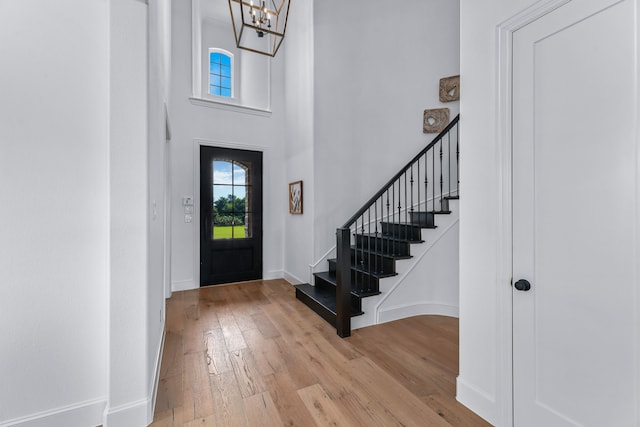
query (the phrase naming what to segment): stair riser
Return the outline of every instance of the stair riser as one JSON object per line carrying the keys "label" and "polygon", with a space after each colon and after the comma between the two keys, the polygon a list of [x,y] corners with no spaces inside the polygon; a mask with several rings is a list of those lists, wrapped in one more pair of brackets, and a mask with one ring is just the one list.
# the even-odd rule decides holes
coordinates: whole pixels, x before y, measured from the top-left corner
{"label": "stair riser", "polygon": [[421,241],[421,227],[416,225],[387,223],[382,223],[382,234],[405,240],[416,241]]}
{"label": "stair riser", "polygon": [[[320,277],[315,276],[314,281],[315,287],[321,287],[334,290],[335,292],[336,286],[332,283],[328,282]],[[351,303],[352,313],[357,313],[361,312],[361,298],[355,295],[351,295]]]}
{"label": "stair riser", "polygon": [[317,301],[307,295],[303,292],[296,288],[296,298],[301,301],[335,328],[336,326],[336,315]]}
{"label": "stair riser", "polygon": [[[364,250],[359,250],[351,249],[351,266],[357,266],[366,270],[382,275],[391,274],[395,273],[395,261],[391,258],[381,256],[372,254]],[[336,261],[333,259],[328,260],[329,266],[329,271],[332,275],[336,273]]]}
{"label": "stair riser", "polygon": [[[356,292],[373,293],[379,292],[379,279],[371,276],[367,273],[354,270],[351,270],[351,276],[352,290]],[[336,287],[332,284],[327,282],[323,279],[316,276],[315,281],[316,286],[323,286],[321,287],[331,286]],[[329,260],[329,271],[335,274],[336,266],[335,260]]]}
{"label": "stair riser", "polygon": [[412,224],[418,225],[425,228],[431,228],[435,227],[435,222],[434,218],[436,216],[431,212],[410,212],[410,220]]}
{"label": "stair riser", "polygon": [[398,256],[403,257],[410,256],[410,243],[391,240],[381,237],[376,237],[356,235],[356,247],[359,249],[371,247],[372,248],[378,248],[378,251],[386,254],[390,256]]}

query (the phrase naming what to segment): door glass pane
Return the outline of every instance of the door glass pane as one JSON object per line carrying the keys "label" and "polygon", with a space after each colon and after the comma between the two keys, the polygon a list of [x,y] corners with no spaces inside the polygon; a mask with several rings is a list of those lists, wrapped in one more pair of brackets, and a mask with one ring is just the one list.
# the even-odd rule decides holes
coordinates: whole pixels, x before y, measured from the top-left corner
{"label": "door glass pane", "polygon": [[213,161],[213,181],[212,185],[213,197],[213,239],[239,239],[251,237],[251,215],[248,194],[250,190],[250,162],[240,162],[217,159]]}

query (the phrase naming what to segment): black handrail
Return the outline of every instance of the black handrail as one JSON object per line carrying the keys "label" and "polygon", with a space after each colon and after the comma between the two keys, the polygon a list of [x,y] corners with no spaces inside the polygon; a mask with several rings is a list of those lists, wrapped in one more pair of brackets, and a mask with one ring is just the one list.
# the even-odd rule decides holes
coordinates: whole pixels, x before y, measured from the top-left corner
{"label": "black handrail", "polygon": [[404,174],[417,161],[430,149],[446,135],[447,135],[452,128],[459,122],[459,113],[440,134],[411,160],[395,175],[373,196],[364,204],[362,208],[353,215],[341,228],[350,228],[353,223],[365,212],[370,208],[372,204],[382,196],[392,184]]}

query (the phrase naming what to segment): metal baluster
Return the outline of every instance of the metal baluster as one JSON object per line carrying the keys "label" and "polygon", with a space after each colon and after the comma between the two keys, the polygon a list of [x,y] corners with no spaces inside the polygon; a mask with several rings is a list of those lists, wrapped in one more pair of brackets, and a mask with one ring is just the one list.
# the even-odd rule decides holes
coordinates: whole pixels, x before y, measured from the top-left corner
{"label": "metal baluster", "polygon": [[[365,245],[362,245],[359,264],[360,269],[356,273],[356,277],[360,278],[358,285],[360,292],[364,291],[363,274],[362,272],[364,268],[365,250]],[[361,225],[362,233],[365,234],[365,217],[364,212],[361,217]],[[369,247],[371,239],[370,233],[367,237],[367,247]]]}
{"label": "metal baluster", "polygon": [[[398,221],[399,223],[402,217],[401,210],[402,212],[402,205],[400,202],[400,200],[402,196],[402,189],[400,184],[402,183],[399,178],[398,181]],[[394,225],[393,233],[395,238],[395,227]],[[400,236],[399,232],[398,234],[398,238]]]}
{"label": "metal baluster", "polygon": [[442,210],[443,200],[443,153],[442,140],[440,140],[440,210]]}
{"label": "metal baluster", "polygon": [[[392,185],[392,208],[393,206],[392,212],[392,216],[391,221],[388,221],[388,225],[395,222],[395,181]],[[387,241],[387,246],[391,253],[395,253],[395,247],[391,247],[391,242],[388,238]],[[389,233],[389,229],[387,229],[387,235],[391,237],[393,233]]]}
{"label": "metal baluster", "polygon": [[427,164],[428,156],[428,151],[426,151],[425,154],[425,160],[424,164],[425,172],[424,171],[425,179],[424,183],[425,185],[425,212],[428,212],[428,186],[429,182],[428,177],[428,162]]}
{"label": "metal baluster", "polygon": [[[369,242],[367,254],[367,260],[366,265],[367,271],[371,272],[371,240],[369,240]],[[372,234],[370,233],[371,223],[371,212],[370,207],[367,211],[368,215],[368,226],[369,234]],[[370,291],[370,275],[367,275],[367,290]],[[364,276],[364,269],[363,271],[363,278]]]}
{"label": "metal baluster", "polygon": [[409,218],[410,218],[410,222],[413,222],[414,204],[414,200],[413,196],[414,190],[413,186],[414,182],[413,167],[413,163],[411,166],[410,185],[411,185],[410,192],[411,198],[411,208]]}
{"label": "metal baluster", "polygon": [[[389,193],[389,189],[387,189],[387,200],[386,205],[387,209],[386,222],[388,222],[391,220],[390,207],[391,206],[390,202]],[[388,247],[388,244],[385,253],[389,254],[391,252]],[[384,240],[381,240],[382,248],[384,251]]]}
{"label": "metal baluster", "polygon": [[[377,252],[378,232],[378,215],[377,206],[378,202],[377,198],[374,204],[375,224],[375,232],[376,238],[374,246],[374,252]],[[375,267],[377,272],[378,265],[377,264],[377,257],[374,257]]]}
{"label": "metal baluster", "polygon": [[457,123],[456,126],[456,165],[457,169],[456,173],[457,181],[456,195],[459,196],[460,191],[459,186],[460,188],[459,169],[459,128]]}
{"label": "metal baluster", "polygon": [[[384,209],[383,205],[383,201],[384,195],[382,195],[381,198],[381,212],[380,210],[381,218],[381,222],[383,219]],[[378,248],[379,247],[376,247],[376,251],[377,253],[381,253],[383,252],[382,247]]]}
{"label": "metal baluster", "polygon": [[[407,196],[407,174],[405,170],[404,175],[404,193],[405,213],[405,224],[407,223],[408,223],[407,217],[408,213],[408,202],[409,200]],[[406,226],[406,224],[404,227],[405,240],[406,238],[407,240],[407,236],[408,230]]]}
{"label": "metal baluster", "polygon": [[447,134],[448,140],[448,156],[447,160],[448,172],[448,190],[449,188],[448,194],[450,197],[451,193],[451,165],[450,167],[451,159],[451,132],[450,130]]}
{"label": "metal baluster", "polygon": [[432,212],[435,212],[435,146],[431,148],[433,149],[432,153]]}
{"label": "metal baluster", "polygon": [[420,180],[420,159],[418,159],[417,163],[416,161],[417,167],[417,183],[418,181],[417,190],[417,195],[418,207],[418,211],[420,211],[420,206],[421,202],[420,197],[420,184],[419,186]]}

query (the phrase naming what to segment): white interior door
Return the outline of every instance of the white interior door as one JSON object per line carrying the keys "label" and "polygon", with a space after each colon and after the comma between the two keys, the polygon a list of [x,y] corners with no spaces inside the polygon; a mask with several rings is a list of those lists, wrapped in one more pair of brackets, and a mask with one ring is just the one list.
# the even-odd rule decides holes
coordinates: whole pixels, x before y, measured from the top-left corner
{"label": "white interior door", "polygon": [[640,427],[640,370],[638,240],[638,137],[637,0],[574,0],[513,33],[513,282],[524,279],[531,283],[530,291],[513,291],[514,422],[516,427],[591,426]]}

